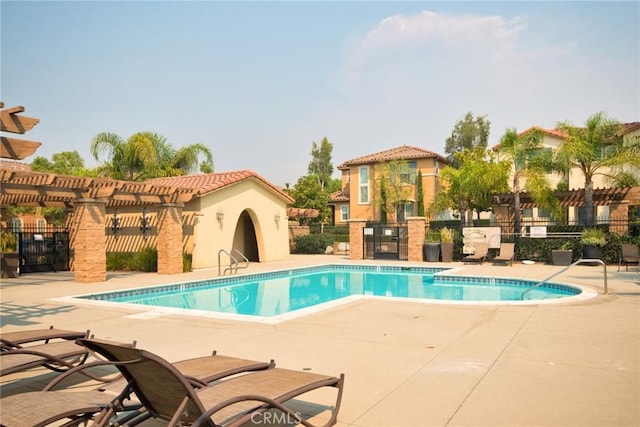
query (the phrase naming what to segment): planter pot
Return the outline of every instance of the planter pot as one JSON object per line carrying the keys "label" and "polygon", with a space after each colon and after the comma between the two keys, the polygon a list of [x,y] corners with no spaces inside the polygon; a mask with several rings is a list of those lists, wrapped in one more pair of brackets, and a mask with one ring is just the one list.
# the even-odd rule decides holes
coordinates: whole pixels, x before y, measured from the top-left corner
{"label": "planter pot", "polygon": [[20,275],[18,274],[19,260],[19,254],[16,252],[11,252],[9,253],[0,253],[1,261],[0,259],[1,269],[1,278],[16,278]]}
{"label": "planter pot", "polygon": [[573,253],[572,250],[552,250],[552,261],[553,265],[558,265],[567,266],[571,264],[572,262]]}
{"label": "planter pot", "polygon": [[583,258],[586,259],[601,259],[602,257],[602,248],[599,246],[589,245],[585,245],[583,248]]}
{"label": "planter pot", "polygon": [[453,242],[442,242],[441,245],[441,252],[442,262],[453,262],[453,252],[454,246]]}
{"label": "planter pot", "polygon": [[423,257],[424,261],[429,262],[438,262],[440,253],[440,243],[425,243],[423,246]]}

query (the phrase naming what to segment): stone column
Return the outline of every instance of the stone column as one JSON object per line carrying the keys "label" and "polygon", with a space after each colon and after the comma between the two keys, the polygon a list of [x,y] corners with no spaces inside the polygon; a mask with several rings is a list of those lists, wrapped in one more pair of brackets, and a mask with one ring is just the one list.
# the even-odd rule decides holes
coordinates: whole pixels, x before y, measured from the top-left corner
{"label": "stone column", "polygon": [[613,202],[609,204],[609,215],[610,221],[609,228],[609,232],[621,236],[628,234],[628,223],[629,201],[624,200],[619,202]]}
{"label": "stone column", "polygon": [[158,219],[158,232],[157,239],[158,261],[158,274],[177,274],[183,272],[183,241],[182,218],[182,212],[183,204],[163,204],[159,206]]}
{"label": "stone column", "polygon": [[70,218],[71,228],[73,235],[69,237],[73,262],[73,269],[76,282],[85,283],[101,282],[106,280],[106,246],[105,223],[105,211],[106,201],[94,199],[79,199],[74,202],[74,212]]}
{"label": "stone column", "polygon": [[362,219],[349,219],[349,230],[350,260],[360,260],[364,258],[364,250],[363,246],[364,242],[363,235],[363,230],[366,224],[366,220]]}
{"label": "stone column", "polygon": [[425,236],[426,219],[423,217],[407,217],[408,227],[408,261],[417,262],[423,262],[423,247]]}

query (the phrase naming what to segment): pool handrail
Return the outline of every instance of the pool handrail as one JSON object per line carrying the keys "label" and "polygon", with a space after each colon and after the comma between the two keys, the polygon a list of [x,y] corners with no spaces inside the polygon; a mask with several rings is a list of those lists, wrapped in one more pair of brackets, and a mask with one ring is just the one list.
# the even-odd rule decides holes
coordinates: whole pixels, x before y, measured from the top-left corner
{"label": "pool handrail", "polygon": [[235,270],[237,274],[238,269],[242,268],[243,269],[248,268],[250,263],[249,259],[237,249],[236,248],[232,248],[231,252],[233,253],[234,252],[240,255],[240,257],[242,257],[245,263],[243,266],[240,266],[238,262],[236,264],[236,268]]}
{"label": "pool handrail", "polygon": [[[231,274],[237,273],[239,268],[248,268],[249,264],[249,259],[236,248],[232,248],[231,252],[225,250],[226,249],[220,249],[218,253],[218,265],[219,275],[226,275],[227,271]],[[230,261],[229,267],[226,267],[221,273],[221,254],[224,253],[229,257]],[[245,261],[245,265],[240,266],[237,258],[232,255],[234,251],[242,257]]]}
{"label": "pool handrail", "polygon": [[[236,266],[236,270],[237,270],[238,260],[229,252],[224,249],[220,249],[218,253],[218,275],[224,275],[228,270],[233,275],[234,271],[233,267]],[[224,271],[222,273],[221,270],[221,255],[222,253],[226,254],[229,257],[230,261],[229,267],[226,267]]]}
{"label": "pool handrail", "polygon": [[604,268],[604,294],[608,294],[607,268],[606,263],[600,259],[580,259],[575,262],[558,271],[544,279],[540,281],[533,286],[525,290],[520,296],[520,300],[524,300],[524,296],[533,289],[538,287],[542,285],[552,278],[566,271],[572,267],[576,265],[587,263],[597,263],[601,264]]}

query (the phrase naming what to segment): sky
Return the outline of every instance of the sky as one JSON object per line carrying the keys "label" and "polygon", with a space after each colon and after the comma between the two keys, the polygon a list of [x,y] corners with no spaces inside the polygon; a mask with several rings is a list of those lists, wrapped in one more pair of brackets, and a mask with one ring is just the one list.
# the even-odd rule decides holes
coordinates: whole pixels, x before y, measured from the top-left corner
{"label": "sky", "polygon": [[559,120],[580,124],[599,110],[622,122],[640,121],[640,1],[435,2],[427,1],[231,1],[110,1],[0,1],[1,38],[0,97],[6,108],[22,104],[27,116],[40,118],[40,123],[22,138],[42,142],[41,148],[25,162],[64,151],[78,151],[89,168],[98,164],[89,151],[92,138],[102,132],[114,132],[125,139],[139,131],[153,131],[165,137],[175,148],[200,142],[212,150],[215,172],[251,169],[277,186],[294,185],[307,171],[313,142],[319,143],[325,136],[333,145],[333,164],[407,144],[445,155],[444,146],[457,121],[468,112],[491,121],[490,147],[510,128],[524,130],[534,125],[552,129]]}

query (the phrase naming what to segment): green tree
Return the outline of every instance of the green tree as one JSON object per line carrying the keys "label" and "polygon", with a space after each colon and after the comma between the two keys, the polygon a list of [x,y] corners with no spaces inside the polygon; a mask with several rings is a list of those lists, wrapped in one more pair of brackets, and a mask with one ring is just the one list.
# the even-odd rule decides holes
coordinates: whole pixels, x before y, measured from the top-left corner
{"label": "green tree", "polygon": [[508,190],[509,163],[497,161],[494,153],[478,147],[473,150],[465,150],[455,154],[456,162],[461,166],[457,168],[450,165],[445,166],[441,172],[441,178],[443,182],[443,188],[436,195],[429,209],[431,214],[451,209],[459,212],[462,225],[472,225],[473,211],[479,216],[480,212],[489,210],[492,204],[492,195],[497,192],[503,192]]}
{"label": "green tree", "polygon": [[423,179],[421,170],[418,170],[416,180],[416,196],[417,212],[417,216],[424,217],[425,215],[424,192],[423,187]]}
{"label": "green tree", "polygon": [[553,167],[550,150],[545,150],[542,145],[543,133],[540,128],[534,128],[524,133],[520,134],[513,128],[507,130],[501,139],[498,150],[501,159],[509,163],[511,171],[511,190],[514,195],[514,227],[517,245],[520,232],[520,192],[524,189],[530,194],[537,205],[550,210],[556,217],[560,215],[560,208],[547,177],[547,173],[551,171]]}
{"label": "green tree", "polygon": [[584,191],[585,225],[590,226],[594,225],[593,178],[597,175],[602,175],[612,180],[624,181],[628,182],[624,175],[626,166],[640,167],[640,141],[631,140],[625,145],[621,134],[622,126],[617,120],[609,118],[604,112],[598,112],[587,119],[584,127],[577,127],[566,121],[557,124],[557,129],[567,135],[564,141],[556,152],[556,159],[564,171],[568,171],[574,168],[578,168],[584,177]]}
{"label": "green tree", "polygon": [[391,215],[395,220],[398,209],[400,205],[408,200],[413,193],[415,180],[414,170],[410,168],[409,163],[404,160],[392,160],[380,164],[379,172],[375,178],[378,184],[379,190],[375,193],[373,198],[374,204],[380,208],[381,216],[381,220],[386,223],[388,215]]}
{"label": "green tree", "polygon": [[[138,132],[125,140],[115,133],[105,132],[94,137],[91,144],[91,153],[96,160],[100,160],[101,153],[106,157],[105,161],[98,169],[100,173],[114,179],[137,181],[160,177],[185,175],[195,172],[199,167],[202,172],[213,172],[213,158],[210,150],[202,144],[198,143],[185,146],[177,150],[161,135],[150,132]],[[204,160],[199,164],[199,158],[204,155]]]}
{"label": "green tree", "polygon": [[314,220],[318,222],[324,222],[331,216],[331,210],[328,206],[328,194],[324,191],[321,190],[319,182],[315,175],[307,175],[299,178],[294,188],[289,191],[289,195],[295,200],[293,207],[308,209],[315,209],[319,211],[319,216]]}
{"label": "green tree", "polygon": [[487,148],[490,131],[490,123],[485,116],[474,117],[473,113],[469,112],[456,123],[451,134],[447,139],[445,145],[445,153],[447,153],[447,159],[449,164],[455,167],[459,167],[455,155],[457,153],[466,150],[473,150],[476,148]]}
{"label": "green tree", "polygon": [[34,158],[30,165],[31,169],[38,172],[48,172],[67,175],[82,176],[90,176],[92,175],[91,171],[85,168],[84,161],[78,152],[74,150],[75,151],[65,151],[53,154],[52,157],[52,161],[50,161],[45,157],[41,157],[41,156]]}
{"label": "green tree", "polygon": [[312,159],[308,166],[308,173],[314,175],[317,179],[320,185],[320,189],[324,191],[333,173],[332,155],[333,145],[325,136],[319,144],[312,142],[312,148],[311,153]]}

